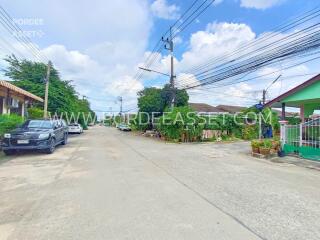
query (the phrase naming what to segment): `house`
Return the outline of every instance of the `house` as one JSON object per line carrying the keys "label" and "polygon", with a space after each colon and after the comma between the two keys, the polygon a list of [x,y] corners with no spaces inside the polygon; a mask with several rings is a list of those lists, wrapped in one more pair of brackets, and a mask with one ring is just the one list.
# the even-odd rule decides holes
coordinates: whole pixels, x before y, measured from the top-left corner
{"label": "house", "polygon": [[0,80],[0,114],[10,114],[14,113],[23,116],[27,115],[26,114],[26,108],[31,105],[32,105],[33,102],[43,102],[43,99],[14,85],[7,81]]}
{"label": "house", "polygon": [[228,112],[222,110],[222,109],[212,106],[208,104],[202,103],[189,103],[189,105],[197,114],[206,116],[211,115],[215,115],[224,114]]}
{"label": "house", "polygon": [[217,114],[215,115],[222,114],[231,114],[231,115],[242,112],[243,110],[247,109],[247,107],[228,105],[224,105],[212,106],[208,104],[202,103],[189,103],[189,106],[196,112],[203,115],[208,115],[210,112],[210,116],[211,115]]}
{"label": "house", "polygon": [[308,119],[314,114],[315,110],[320,110],[320,74],[286,92],[274,99],[268,102],[265,106],[276,108],[282,108],[282,120],[285,120],[286,114],[286,107],[292,107],[300,109],[300,117],[303,122]]}
{"label": "house", "polygon": [[[284,151],[288,154],[295,154],[308,159],[320,160],[320,117],[315,114],[316,110],[320,110],[320,74],[286,92],[267,103],[266,106],[271,107],[282,108],[281,127],[281,141]],[[290,125],[285,121],[286,117],[286,107],[290,107],[299,108],[300,112],[301,124],[295,125]]]}
{"label": "house", "polygon": [[227,112],[231,114],[234,114],[239,113],[247,109],[247,107],[238,106],[228,105],[219,105],[215,107],[218,107],[216,108],[223,110],[221,111]]}

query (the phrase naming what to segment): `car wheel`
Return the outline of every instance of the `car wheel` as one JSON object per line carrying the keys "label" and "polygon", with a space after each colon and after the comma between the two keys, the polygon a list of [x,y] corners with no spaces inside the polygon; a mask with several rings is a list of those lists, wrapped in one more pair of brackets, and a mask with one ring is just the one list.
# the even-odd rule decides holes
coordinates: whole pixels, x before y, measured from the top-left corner
{"label": "car wheel", "polygon": [[3,150],[4,154],[7,156],[13,155],[15,152],[15,150]]}
{"label": "car wheel", "polygon": [[53,137],[50,141],[50,143],[49,147],[46,151],[46,153],[51,154],[55,151],[56,142],[54,138]]}
{"label": "car wheel", "polygon": [[62,141],[62,145],[66,145],[68,141],[68,136],[66,133],[64,136],[64,140]]}

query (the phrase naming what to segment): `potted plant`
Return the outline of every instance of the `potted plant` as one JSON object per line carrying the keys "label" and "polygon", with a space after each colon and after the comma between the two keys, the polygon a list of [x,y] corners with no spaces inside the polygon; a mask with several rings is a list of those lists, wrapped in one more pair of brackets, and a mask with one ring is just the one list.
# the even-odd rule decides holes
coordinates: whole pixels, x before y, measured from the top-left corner
{"label": "potted plant", "polygon": [[272,141],[268,139],[265,139],[262,143],[260,147],[259,148],[260,154],[264,155],[266,156],[270,154],[272,147]]}
{"label": "potted plant", "polygon": [[259,148],[261,144],[261,141],[257,140],[253,140],[251,141],[252,153],[259,153]]}
{"label": "potted plant", "polygon": [[280,149],[280,141],[278,140],[272,140],[272,152],[277,153]]}

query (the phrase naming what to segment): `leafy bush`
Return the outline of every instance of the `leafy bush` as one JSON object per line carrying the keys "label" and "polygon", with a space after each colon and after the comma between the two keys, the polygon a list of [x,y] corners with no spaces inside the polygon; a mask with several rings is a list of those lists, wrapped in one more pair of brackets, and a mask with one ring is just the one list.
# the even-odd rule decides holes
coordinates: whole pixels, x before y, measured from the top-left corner
{"label": "leafy bush", "polygon": [[301,118],[299,117],[286,117],[286,121],[287,120],[289,125],[297,125],[301,123]]}
{"label": "leafy bush", "polygon": [[248,140],[257,139],[259,134],[259,129],[257,125],[246,125],[242,130],[242,137],[244,140]]}
{"label": "leafy bush", "polygon": [[30,108],[26,111],[28,111],[28,118],[31,119],[39,119],[43,118],[44,112],[42,109],[35,107],[31,107],[33,108]]}
{"label": "leafy bush", "polygon": [[146,115],[139,112],[137,115],[133,116],[131,116],[129,120],[129,124],[132,130],[135,131],[145,131],[149,129],[151,130],[153,128],[152,125],[149,119],[149,123],[148,120],[148,119]]}
{"label": "leafy bush", "polygon": [[242,120],[236,119],[237,120],[236,122],[234,118],[233,115],[230,115],[227,114],[223,115],[214,116],[206,117],[201,117],[206,119],[206,123],[204,127],[205,130],[217,130],[221,131],[226,132],[226,138],[233,137],[235,137],[240,138],[242,134],[242,129],[243,127],[239,124],[236,123],[241,123]]}
{"label": "leafy bush", "polygon": [[23,123],[24,122],[24,118],[20,116],[12,114],[13,115],[8,115],[4,114],[6,115],[0,115],[0,138],[2,138],[4,134],[12,130],[18,126],[18,125]]}
{"label": "leafy bush", "polygon": [[252,140],[251,143],[251,147],[254,148],[260,148],[258,147],[262,146],[262,141],[260,140]]}
{"label": "leafy bush", "polygon": [[271,149],[272,147],[272,141],[269,139],[264,139],[262,142],[261,147]]}
{"label": "leafy bush", "polygon": [[162,136],[165,136],[166,139],[176,141],[196,141],[201,139],[204,122],[201,122],[201,120],[191,108],[187,107],[176,107],[170,112],[165,113],[160,119],[158,126],[157,124],[158,129]]}

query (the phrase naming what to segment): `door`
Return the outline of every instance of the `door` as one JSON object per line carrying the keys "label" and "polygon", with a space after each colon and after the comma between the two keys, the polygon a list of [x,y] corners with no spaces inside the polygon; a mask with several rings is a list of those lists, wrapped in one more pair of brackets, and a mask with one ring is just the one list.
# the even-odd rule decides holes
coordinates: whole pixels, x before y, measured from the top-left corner
{"label": "door", "polygon": [[60,121],[55,120],[53,124],[54,124],[54,132],[57,144],[58,142],[59,144],[62,140],[62,133],[61,129],[62,129],[60,122]]}
{"label": "door", "polygon": [[59,121],[61,120],[57,121],[57,126],[58,126],[57,131],[58,137],[59,135],[59,139],[58,141],[60,142],[64,140],[64,127],[61,121]]}

